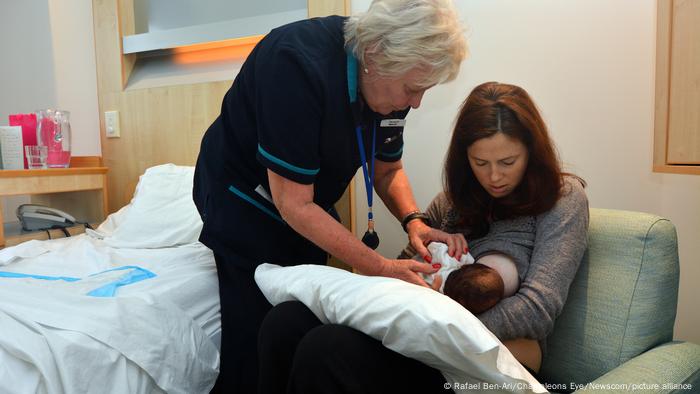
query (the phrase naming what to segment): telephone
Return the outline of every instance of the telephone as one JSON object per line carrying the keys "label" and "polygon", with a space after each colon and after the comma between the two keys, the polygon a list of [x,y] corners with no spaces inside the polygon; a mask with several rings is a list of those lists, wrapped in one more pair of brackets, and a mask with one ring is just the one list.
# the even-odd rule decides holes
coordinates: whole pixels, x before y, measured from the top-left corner
{"label": "telephone", "polygon": [[16,212],[17,216],[21,223],[23,230],[27,231],[42,230],[70,227],[78,223],[74,217],[69,214],[57,209],[35,204],[23,204],[18,207]]}

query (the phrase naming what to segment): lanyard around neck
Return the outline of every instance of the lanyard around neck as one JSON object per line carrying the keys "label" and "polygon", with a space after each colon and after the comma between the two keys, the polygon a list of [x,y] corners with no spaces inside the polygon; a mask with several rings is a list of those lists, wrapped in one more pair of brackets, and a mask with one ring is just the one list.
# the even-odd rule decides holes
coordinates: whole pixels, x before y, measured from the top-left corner
{"label": "lanyard around neck", "polygon": [[362,129],[360,125],[356,126],[356,134],[358,142],[358,146],[364,178],[368,205],[368,229],[362,239],[363,243],[372,249],[376,249],[379,243],[378,234],[374,231],[373,210],[372,212],[373,198],[374,166],[375,158],[376,122],[373,122],[372,139],[372,143],[370,163],[368,161],[365,152],[362,134]]}
{"label": "lanyard around neck", "polygon": [[361,118],[360,101],[358,95],[358,86],[359,80],[357,71],[358,63],[354,55],[350,51],[347,54],[347,72],[348,94],[353,114],[356,124],[356,133],[366,189],[368,205],[368,229],[362,239],[363,243],[372,249],[376,249],[379,244],[379,239],[374,227],[372,207],[374,172],[375,149],[376,131],[376,121],[373,121],[371,160],[368,168],[367,158],[365,152],[362,135]]}
{"label": "lanyard around neck", "polygon": [[368,161],[366,157],[362,135],[361,125],[356,127],[356,133],[363,172],[366,190],[369,212],[368,210],[368,218],[371,222],[373,220],[372,209],[374,172],[376,128],[376,123],[373,127],[372,137],[371,160],[368,167]]}

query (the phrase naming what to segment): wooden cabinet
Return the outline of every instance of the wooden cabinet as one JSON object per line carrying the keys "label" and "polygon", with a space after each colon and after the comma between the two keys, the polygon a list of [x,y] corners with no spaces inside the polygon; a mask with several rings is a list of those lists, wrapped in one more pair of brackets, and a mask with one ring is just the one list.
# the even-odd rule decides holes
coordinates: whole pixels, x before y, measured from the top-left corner
{"label": "wooden cabinet", "polygon": [[655,106],[654,155],[654,171],[679,173],[700,174],[700,1],[692,0],[658,0],[657,11],[656,101]]}
{"label": "wooden cabinet", "polygon": [[[99,222],[107,216],[107,168],[101,166],[99,158],[86,158],[76,157],[71,160],[71,167],[62,169],[18,170],[0,170],[0,197],[18,195],[31,195],[32,202],[53,207],[66,211],[78,219],[93,222]],[[4,225],[0,227],[0,247],[9,246],[28,239],[27,234],[5,234]],[[3,223],[3,213],[0,207],[0,223]]]}

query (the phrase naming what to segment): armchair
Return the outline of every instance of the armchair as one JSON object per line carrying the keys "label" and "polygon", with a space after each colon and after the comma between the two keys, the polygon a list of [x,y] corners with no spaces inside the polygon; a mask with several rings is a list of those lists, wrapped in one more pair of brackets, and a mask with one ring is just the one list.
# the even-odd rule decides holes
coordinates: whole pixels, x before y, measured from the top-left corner
{"label": "armchair", "polygon": [[679,269],[676,229],[669,220],[645,213],[598,209],[590,209],[589,246],[569,292],[568,300],[547,341],[547,351],[540,373],[541,379],[549,384],[552,391],[561,392],[615,391],[619,392],[645,388],[655,392],[700,392],[700,346],[690,342],[672,342],[678,295]]}

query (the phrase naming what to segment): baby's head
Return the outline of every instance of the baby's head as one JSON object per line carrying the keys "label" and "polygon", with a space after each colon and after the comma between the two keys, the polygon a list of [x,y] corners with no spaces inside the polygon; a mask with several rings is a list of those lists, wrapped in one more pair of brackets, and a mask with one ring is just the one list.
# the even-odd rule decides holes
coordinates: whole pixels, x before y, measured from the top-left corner
{"label": "baby's head", "polygon": [[478,263],[464,265],[459,269],[450,273],[446,279],[444,287],[444,294],[458,302],[463,306],[474,314],[479,314],[489,309],[499,302],[504,296],[504,283],[500,275],[495,269]]}

